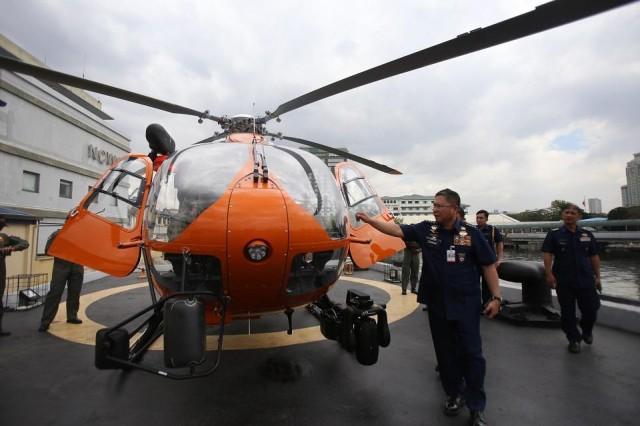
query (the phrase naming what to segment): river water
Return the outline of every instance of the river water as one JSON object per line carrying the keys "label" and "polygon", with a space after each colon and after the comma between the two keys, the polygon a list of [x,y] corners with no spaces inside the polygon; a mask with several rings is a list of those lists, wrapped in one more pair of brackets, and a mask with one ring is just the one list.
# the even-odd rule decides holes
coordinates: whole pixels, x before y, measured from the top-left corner
{"label": "river water", "polygon": [[[640,301],[640,253],[606,253],[601,256],[601,277],[603,290],[602,294],[632,299],[636,301]],[[542,262],[542,253],[535,251],[505,249],[504,256],[505,260],[530,260]]]}

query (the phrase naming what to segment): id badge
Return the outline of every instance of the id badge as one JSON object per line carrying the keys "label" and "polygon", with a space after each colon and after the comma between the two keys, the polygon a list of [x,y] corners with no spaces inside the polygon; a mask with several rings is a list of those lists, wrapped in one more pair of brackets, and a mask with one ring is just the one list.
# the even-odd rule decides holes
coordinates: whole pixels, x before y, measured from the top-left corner
{"label": "id badge", "polygon": [[455,248],[454,246],[450,246],[450,247],[446,252],[446,258],[448,263],[456,263]]}

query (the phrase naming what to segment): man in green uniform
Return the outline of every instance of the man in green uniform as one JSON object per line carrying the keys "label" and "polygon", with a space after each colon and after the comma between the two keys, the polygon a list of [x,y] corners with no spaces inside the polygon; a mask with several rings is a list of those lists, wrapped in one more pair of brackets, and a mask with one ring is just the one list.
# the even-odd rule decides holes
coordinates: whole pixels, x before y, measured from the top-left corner
{"label": "man in green uniform", "polygon": [[[82,320],[77,317],[79,306],[79,301],[84,275],[84,267],[80,265],[55,257],[50,288],[45,300],[43,312],[40,324],[38,331],[43,332],[47,331],[57,312],[65,286],[67,287],[67,299],[66,304],[67,318],[67,322],[73,324],[81,324]],[[45,251],[48,253],[49,246],[57,234],[58,230],[49,237]]]}
{"label": "man in green uniform", "polygon": [[402,275],[402,280],[401,284],[402,290],[402,294],[406,296],[408,284],[411,284],[411,293],[417,293],[417,286],[419,278],[421,247],[416,243],[411,241],[407,241],[403,256]]}

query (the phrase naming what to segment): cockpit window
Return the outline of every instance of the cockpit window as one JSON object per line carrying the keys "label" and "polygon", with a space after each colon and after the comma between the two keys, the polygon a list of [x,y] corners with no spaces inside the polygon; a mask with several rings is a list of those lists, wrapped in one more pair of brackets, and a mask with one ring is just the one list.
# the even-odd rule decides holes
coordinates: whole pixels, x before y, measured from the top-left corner
{"label": "cockpit window", "polygon": [[328,167],[316,156],[303,150],[271,146],[264,146],[268,168],[274,171],[273,175],[278,182],[292,199],[310,213],[323,227],[331,238],[336,239],[346,238],[346,206],[335,180]]}
{"label": "cockpit window", "polygon": [[196,217],[220,198],[231,182],[233,177],[248,160],[247,145],[218,143],[208,143],[193,146],[177,153],[165,161],[154,178],[145,218],[149,239],[166,242],[173,240],[179,235],[194,221]]}
{"label": "cockpit window", "polygon": [[95,189],[93,193],[85,203],[84,207],[91,212],[121,226],[126,229],[131,229],[135,227],[146,181],[146,172],[147,166],[144,160],[137,158],[126,158],[116,165]]}
{"label": "cockpit window", "polygon": [[347,201],[350,220],[352,226],[357,227],[364,225],[364,222],[358,222],[356,218],[356,213],[361,212],[365,213],[370,216],[374,217],[382,213],[384,207],[374,191],[363,176],[362,176],[354,169],[346,166],[341,169],[341,180],[343,183],[343,190]]}

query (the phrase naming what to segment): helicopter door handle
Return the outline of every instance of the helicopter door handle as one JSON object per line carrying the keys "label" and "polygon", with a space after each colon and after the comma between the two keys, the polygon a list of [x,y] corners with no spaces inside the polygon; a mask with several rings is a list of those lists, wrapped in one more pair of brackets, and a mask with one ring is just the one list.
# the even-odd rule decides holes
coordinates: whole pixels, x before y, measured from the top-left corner
{"label": "helicopter door handle", "polygon": [[140,237],[135,237],[132,241],[126,242],[122,242],[118,243],[117,248],[120,249],[124,249],[134,247],[139,247],[143,246],[144,243]]}
{"label": "helicopter door handle", "polygon": [[370,244],[372,240],[373,239],[364,239],[358,238],[354,236],[350,236],[350,243],[361,244]]}

